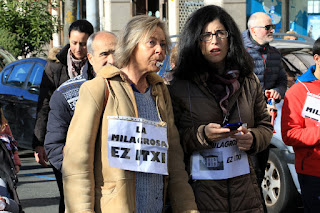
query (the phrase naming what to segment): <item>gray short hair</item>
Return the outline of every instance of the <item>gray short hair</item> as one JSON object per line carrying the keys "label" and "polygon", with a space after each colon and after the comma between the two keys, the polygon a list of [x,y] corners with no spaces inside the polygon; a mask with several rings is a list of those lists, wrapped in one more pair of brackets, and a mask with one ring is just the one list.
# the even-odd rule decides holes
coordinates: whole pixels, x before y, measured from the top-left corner
{"label": "gray short hair", "polygon": [[255,26],[255,23],[258,18],[262,15],[267,15],[266,13],[262,12],[255,12],[257,13],[253,13],[248,20],[247,24],[249,31],[250,29],[250,28]]}
{"label": "gray short hair", "polygon": [[153,31],[157,28],[155,27],[160,27],[163,31],[165,35],[166,45],[166,54],[168,54],[171,43],[165,23],[159,19],[155,17],[144,15],[140,15],[134,17],[127,23],[125,27],[122,31],[120,37],[115,53],[115,60],[116,64],[119,68],[123,68],[129,63],[131,55],[138,44],[145,35],[148,39]]}
{"label": "gray short hair", "polygon": [[100,32],[96,32],[90,35],[87,41],[87,53],[89,53],[93,55],[94,55],[94,50],[92,46],[94,40],[97,35],[101,33],[108,33],[114,35],[115,37],[117,36],[113,33],[108,31],[98,31]]}

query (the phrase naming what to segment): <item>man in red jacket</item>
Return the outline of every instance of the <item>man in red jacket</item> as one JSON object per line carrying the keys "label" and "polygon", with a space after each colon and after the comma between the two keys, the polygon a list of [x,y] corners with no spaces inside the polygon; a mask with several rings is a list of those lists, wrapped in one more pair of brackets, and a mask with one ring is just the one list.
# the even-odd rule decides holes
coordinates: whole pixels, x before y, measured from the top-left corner
{"label": "man in red jacket", "polygon": [[308,69],[308,71],[298,78],[297,82],[286,92],[282,109],[281,127],[282,137],[285,144],[292,146],[295,152],[295,167],[298,175],[304,207],[304,212],[320,212],[320,79],[320,38],[318,38],[313,47],[313,53],[315,64]]}

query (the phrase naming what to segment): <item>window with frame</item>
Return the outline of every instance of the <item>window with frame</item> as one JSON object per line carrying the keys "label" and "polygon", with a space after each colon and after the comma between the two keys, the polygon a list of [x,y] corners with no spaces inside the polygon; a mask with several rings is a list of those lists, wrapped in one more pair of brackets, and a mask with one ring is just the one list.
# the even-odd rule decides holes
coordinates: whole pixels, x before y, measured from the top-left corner
{"label": "window with frame", "polygon": [[36,87],[40,88],[40,86],[43,74],[44,68],[44,66],[38,63],[36,63],[32,70],[32,72],[28,81],[28,85],[26,86],[31,87]]}
{"label": "window with frame", "polygon": [[33,65],[33,63],[22,63],[14,66],[13,70],[8,75],[4,74],[7,76],[6,79],[5,83],[9,85],[20,87],[22,87],[25,81],[29,71]]}
{"label": "window with frame", "polygon": [[11,67],[6,67],[3,72],[4,72],[2,79],[2,82],[6,83],[8,79],[10,73],[13,68],[13,66],[9,66]]}
{"label": "window with frame", "polygon": [[320,14],[320,0],[308,0],[308,14]]}

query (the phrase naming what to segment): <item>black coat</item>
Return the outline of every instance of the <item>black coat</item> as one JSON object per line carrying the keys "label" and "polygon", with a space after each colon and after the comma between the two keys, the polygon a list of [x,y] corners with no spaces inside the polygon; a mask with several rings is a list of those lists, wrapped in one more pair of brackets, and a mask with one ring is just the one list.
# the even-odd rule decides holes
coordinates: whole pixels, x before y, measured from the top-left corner
{"label": "black coat", "polygon": [[57,54],[58,62],[52,60],[48,61],[43,74],[42,81],[40,87],[40,93],[38,101],[36,121],[34,131],[33,144],[32,142],[33,149],[37,146],[43,146],[45,137],[49,111],[50,110],[49,103],[51,97],[53,93],[61,84],[69,79],[67,65],[67,56],[70,45],[64,46],[61,51]]}

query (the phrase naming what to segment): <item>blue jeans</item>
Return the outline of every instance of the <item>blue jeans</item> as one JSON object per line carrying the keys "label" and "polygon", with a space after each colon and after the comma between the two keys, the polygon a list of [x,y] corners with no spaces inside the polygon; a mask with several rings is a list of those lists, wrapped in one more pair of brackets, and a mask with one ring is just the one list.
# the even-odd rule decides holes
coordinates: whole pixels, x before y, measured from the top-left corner
{"label": "blue jeans", "polygon": [[304,207],[304,212],[307,213],[319,213],[320,211],[320,177],[302,174],[298,174],[298,177],[301,189],[301,194]]}

